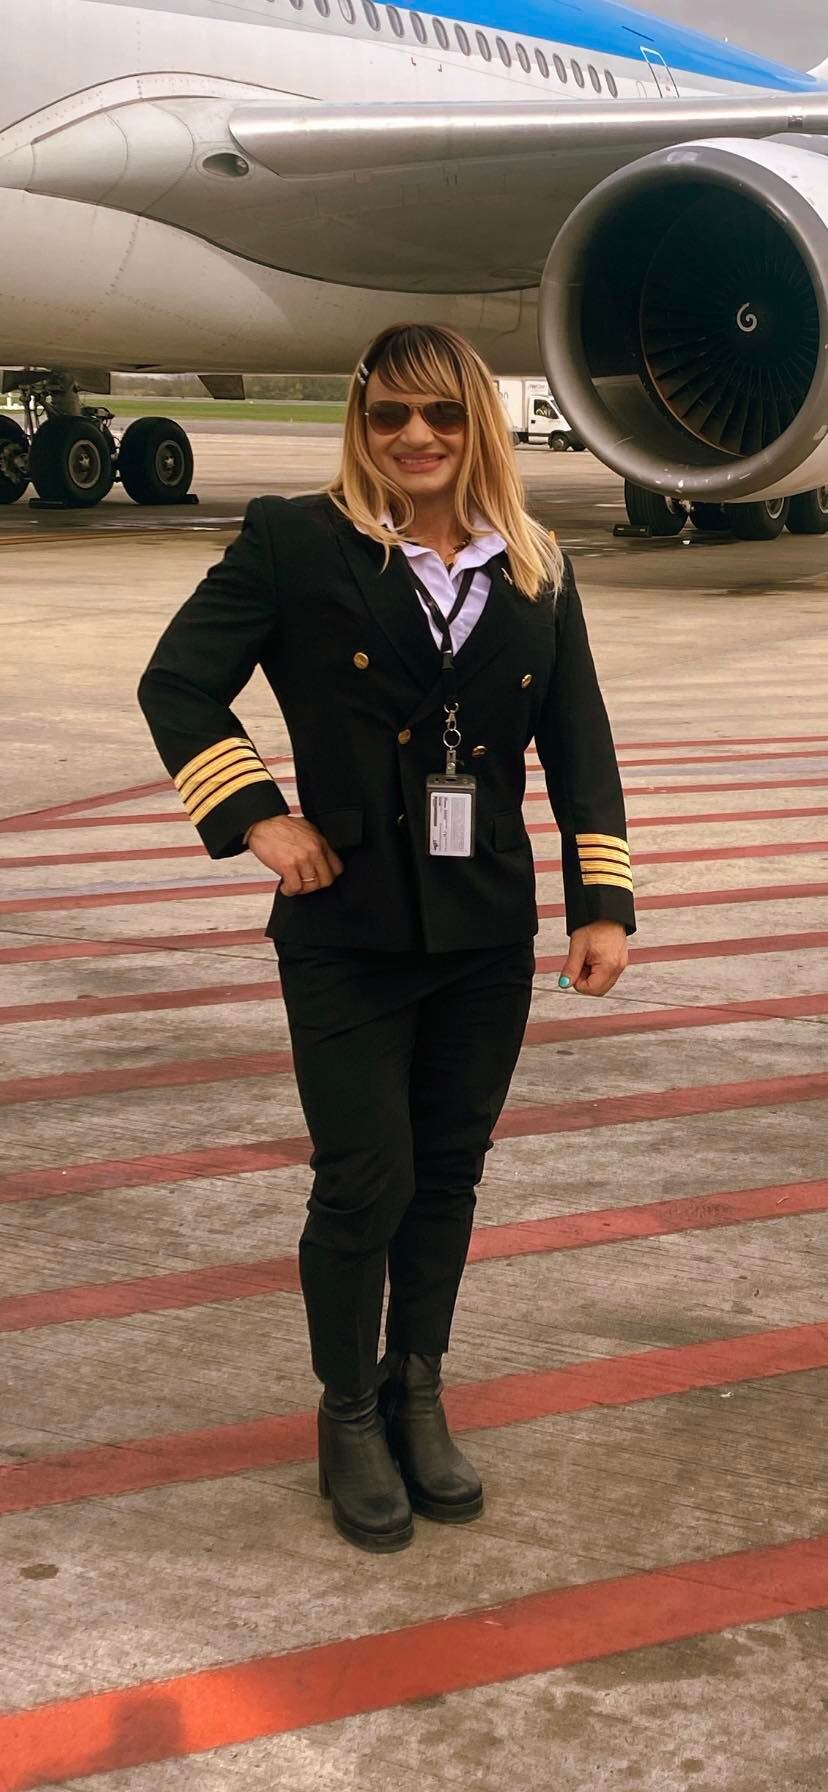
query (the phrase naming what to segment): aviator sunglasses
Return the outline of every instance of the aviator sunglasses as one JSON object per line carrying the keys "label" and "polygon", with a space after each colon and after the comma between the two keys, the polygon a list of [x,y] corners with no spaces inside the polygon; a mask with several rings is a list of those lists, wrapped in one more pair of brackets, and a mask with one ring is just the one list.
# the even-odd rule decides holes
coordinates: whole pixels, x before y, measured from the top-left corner
{"label": "aviator sunglasses", "polygon": [[390,436],[401,432],[409,422],[413,413],[419,413],[427,424],[435,433],[449,435],[463,431],[466,419],[466,408],[459,400],[442,399],[427,402],[422,405],[411,405],[402,401],[387,400],[374,402],[366,408],[365,415],[371,428],[378,434]]}

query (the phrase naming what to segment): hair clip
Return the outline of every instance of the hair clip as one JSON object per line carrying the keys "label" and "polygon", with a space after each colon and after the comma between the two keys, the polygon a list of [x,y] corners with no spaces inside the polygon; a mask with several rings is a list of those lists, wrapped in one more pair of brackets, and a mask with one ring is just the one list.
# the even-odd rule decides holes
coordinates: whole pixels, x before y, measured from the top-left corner
{"label": "hair clip", "polygon": [[368,380],[370,371],[365,362],[360,360],[357,369],[357,378],[361,386],[365,386]]}

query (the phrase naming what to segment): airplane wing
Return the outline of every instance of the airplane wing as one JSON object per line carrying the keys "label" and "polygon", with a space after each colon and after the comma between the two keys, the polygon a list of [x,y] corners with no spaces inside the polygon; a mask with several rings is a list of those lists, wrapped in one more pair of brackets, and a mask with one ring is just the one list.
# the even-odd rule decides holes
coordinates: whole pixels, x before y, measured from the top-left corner
{"label": "airplane wing", "polygon": [[36,136],[0,136],[0,184],[153,217],[260,264],[328,282],[404,292],[494,292],[537,286],[555,235],[580,199],[605,177],[650,151],[712,137],[760,138],[795,133],[805,147],[828,145],[828,92],[736,99],[569,101],[550,106],[511,104],[297,106],[278,95],[263,100],[224,82],[218,94],[163,92],[156,75],[154,91],[110,100],[101,89],[84,97],[87,110],[40,120]]}

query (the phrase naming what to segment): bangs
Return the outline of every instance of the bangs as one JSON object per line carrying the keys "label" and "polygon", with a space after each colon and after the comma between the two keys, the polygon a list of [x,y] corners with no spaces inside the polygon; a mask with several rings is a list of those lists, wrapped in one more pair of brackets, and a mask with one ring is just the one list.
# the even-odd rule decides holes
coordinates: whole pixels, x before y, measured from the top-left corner
{"label": "bangs", "polygon": [[436,343],[432,331],[414,326],[397,332],[382,350],[372,368],[387,386],[402,392],[434,393],[442,397],[460,399],[464,397],[462,371],[448,343]]}

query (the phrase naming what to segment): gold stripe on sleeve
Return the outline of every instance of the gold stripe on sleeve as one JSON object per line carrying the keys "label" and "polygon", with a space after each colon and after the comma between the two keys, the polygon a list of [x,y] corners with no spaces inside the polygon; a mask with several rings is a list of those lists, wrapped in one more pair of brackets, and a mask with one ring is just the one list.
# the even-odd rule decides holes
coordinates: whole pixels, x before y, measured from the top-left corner
{"label": "gold stripe on sleeve", "polygon": [[633,885],[631,877],[624,877],[619,875],[603,874],[586,874],[582,880],[584,885],[601,885],[618,887],[633,893]]}
{"label": "gold stripe on sleeve", "polygon": [[257,754],[252,753],[230,753],[214,766],[205,767],[179,791],[183,801],[188,808],[198,804],[203,797],[221,781],[229,781],[231,777],[238,775],[242,769],[252,770],[262,769],[262,763]]}
{"label": "gold stripe on sleeve", "polygon": [[609,846],[628,853],[629,849],[626,839],[601,833],[576,833],[576,842],[579,847],[596,845]]}
{"label": "gold stripe on sleeve", "polygon": [[624,877],[631,880],[632,876],[631,868],[616,860],[599,858],[581,866],[582,875],[591,874],[610,873]]}
{"label": "gold stripe on sleeve", "polygon": [[249,785],[263,781],[273,782],[270,774],[263,766],[262,769],[245,774],[222,786],[211,794],[191,812],[191,820],[197,825],[217,806],[238,791]]}
{"label": "gold stripe on sleeve", "polygon": [[255,750],[247,737],[227,737],[206,748],[185,764],[175,776],[174,781],[177,788],[181,789],[181,785],[203,766],[220,757],[231,749],[249,748],[255,755]]}

